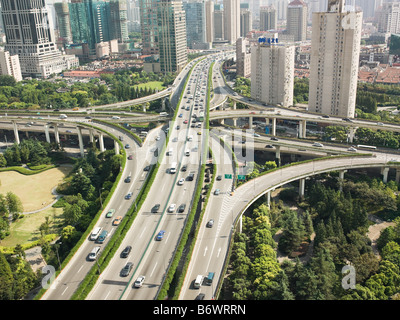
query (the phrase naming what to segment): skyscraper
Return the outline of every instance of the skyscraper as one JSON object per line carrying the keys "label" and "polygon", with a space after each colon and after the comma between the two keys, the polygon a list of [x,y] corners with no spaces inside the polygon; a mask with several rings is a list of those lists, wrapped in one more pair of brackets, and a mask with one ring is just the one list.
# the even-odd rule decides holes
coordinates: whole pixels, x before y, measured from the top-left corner
{"label": "skyscraper", "polygon": [[183,1],[183,8],[186,14],[186,21],[187,43],[188,47],[194,49],[206,49],[205,45],[206,41],[206,5],[205,0]]}
{"label": "skyscraper", "polygon": [[327,12],[317,12],[313,13],[312,27],[311,58],[310,70],[309,101],[309,110],[313,112],[321,113],[346,117],[354,117],[356,97],[361,36],[362,20],[362,12],[353,12],[344,10],[344,0],[330,0],[328,4],[328,8]]}
{"label": "skyscraper", "polygon": [[225,36],[224,23],[224,12],[222,9],[220,4],[215,4],[214,7],[214,39],[217,40],[224,40]]}
{"label": "skyscraper", "polygon": [[3,21],[6,35],[7,43],[5,47],[5,51],[9,51],[11,55],[18,55],[20,60],[21,72],[23,76],[42,77],[47,77],[54,73],[58,73],[72,65],[76,66],[78,63],[77,59],[73,56],[62,55],[55,45],[54,29],[49,20],[47,8],[44,0],[1,0]]}
{"label": "skyscraper", "polygon": [[293,104],[294,70],[294,63],[295,47],[292,45],[271,44],[265,43],[259,43],[259,45],[251,48],[251,96],[252,98],[265,103],[278,104],[287,107]]}
{"label": "skyscraper", "polygon": [[54,7],[57,14],[57,18],[58,24],[59,35],[61,42],[67,44],[72,42],[72,36],[70,23],[70,19],[69,8],[67,0],[63,0],[62,2],[54,3]]}
{"label": "skyscraper", "polygon": [[295,41],[305,41],[307,37],[307,5],[301,0],[295,0],[288,4],[287,11],[287,26],[286,30],[289,35],[293,35]]}
{"label": "skyscraper", "polygon": [[158,32],[159,42],[158,40],[161,72],[180,72],[187,62],[187,51],[186,28],[186,17],[181,0],[157,0],[157,10]]}
{"label": "skyscraper", "polygon": [[251,12],[247,9],[240,9],[240,36],[242,37],[246,37],[247,33],[251,30],[252,30],[252,19]]}
{"label": "skyscraper", "polygon": [[376,16],[378,24],[378,32],[385,33],[400,33],[400,2],[394,2],[392,3],[383,3],[381,9],[376,11]]}
{"label": "skyscraper", "polygon": [[158,0],[139,0],[140,14],[140,18],[142,41],[142,53],[145,55],[159,54],[158,39],[158,29],[157,14]]}
{"label": "skyscraper", "polygon": [[227,40],[232,44],[236,42],[240,35],[240,0],[223,0],[224,20],[224,30],[225,40]]}
{"label": "skyscraper", "polygon": [[272,5],[270,6],[264,6],[260,7],[260,31],[265,31],[275,29],[277,29],[277,13],[276,8]]}

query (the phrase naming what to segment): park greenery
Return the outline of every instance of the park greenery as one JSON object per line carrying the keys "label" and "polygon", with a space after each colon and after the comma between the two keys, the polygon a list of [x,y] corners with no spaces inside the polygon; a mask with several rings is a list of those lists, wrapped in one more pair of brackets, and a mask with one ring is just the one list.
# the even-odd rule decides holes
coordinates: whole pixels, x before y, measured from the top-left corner
{"label": "park greenery", "polygon": [[[113,74],[102,74],[100,79],[92,79],[87,82],[70,82],[64,79],[39,80],[35,79],[16,82],[13,77],[5,75],[0,75],[0,109],[6,109],[29,110],[53,108],[54,109],[61,109],[109,104],[138,98],[152,94],[158,90],[166,87],[174,81],[175,75],[171,73],[163,74],[158,74],[143,71],[137,68],[132,68],[127,70],[118,71]],[[145,83],[151,83],[146,87]],[[153,85],[159,82],[157,86]]]}
{"label": "park greenery", "polygon": [[[307,184],[306,199],[299,199],[296,187],[280,191],[280,200],[267,206],[261,198],[243,215],[242,233],[235,232],[228,269],[228,274],[221,291],[222,299],[255,300],[379,300],[399,299],[400,285],[400,199],[398,192],[398,185],[392,181],[386,184],[379,180],[362,176],[350,176],[348,180],[339,183],[336,173],[315,176]],[[377,243],[380,259],[373,251],[367,232],[372,223],[368,218],[370,214],[393,222],[393,226],[383,229]],[[356,272],[356,285],[351,289],[342,287],[342,267],[352,265]],[[291,259],[277,260],[277,250]],[[297,204],[298,210],[290,209],[286,203]]]}

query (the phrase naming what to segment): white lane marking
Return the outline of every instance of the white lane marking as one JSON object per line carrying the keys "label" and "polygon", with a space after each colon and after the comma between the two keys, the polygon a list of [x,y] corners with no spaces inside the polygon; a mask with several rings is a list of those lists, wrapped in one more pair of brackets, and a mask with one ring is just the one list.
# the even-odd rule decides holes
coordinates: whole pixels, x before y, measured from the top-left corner
{"label": "white lane marking", "polygon": [[218,258],[220,254],[221,250],[221,248],[218,249],[217,258]]}
{"label": "white lane marking", "polygon": [[205,256],[208,249],[207,245],[204,251],[204,255],[202,256]]}
{"label": "white lane marking", "polygon": [[78,274],[80,272],[83,267],[83,265],[82,265],[77,272]]}
{"label": "white lane marking", "polygon": [[61,295],[63,295],[68,288],[68,286],[67,286],[64,291],[63,291]]}
{"label": "white lane marking", "polygon": [[108,297],[111,292],[112,291],[109,291],[104,299],[105,300],[107,300]]}
{"label": "white lane marking", "polygon": [[144,227],[139,237],[140,238],[143,236],[144,232],[146,229],[146,227]]}
{"label": "white lane marking", "polygon": [[157,262],[156,262],[150,275],[151,278],[152,276],[154,271],[157,265]]}

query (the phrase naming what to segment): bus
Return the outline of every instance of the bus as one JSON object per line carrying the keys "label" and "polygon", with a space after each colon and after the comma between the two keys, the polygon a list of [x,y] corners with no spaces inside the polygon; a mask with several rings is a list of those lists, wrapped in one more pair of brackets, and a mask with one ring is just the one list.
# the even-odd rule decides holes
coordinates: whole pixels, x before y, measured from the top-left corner
{"label": "bus", "polygon": [[177,165],[177,163],[175,162],[173,162],[170,168],[169,173],[173,174],[176,173]]}
{"label": "bus", "polygon": [[361,145],[357,145],[357,148],[360,149],[372,150],[376,150],[377,147],[375,146]]}
{"label": "bus", "polygon": [[197,116],[197,121],[202,122],[204,121],[204,113],[202,110],[199,114],[198,118]]}

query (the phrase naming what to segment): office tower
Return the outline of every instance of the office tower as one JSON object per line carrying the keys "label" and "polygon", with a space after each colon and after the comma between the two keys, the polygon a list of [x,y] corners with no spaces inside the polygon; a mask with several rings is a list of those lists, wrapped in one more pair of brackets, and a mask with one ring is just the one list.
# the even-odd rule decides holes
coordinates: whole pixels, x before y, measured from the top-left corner
{"label": "office tower", "polygon": [[137,0],[127,0],[127,17],[128,23],[127,21],[128,28],[128,32],[140,32],[140,14],[139,1]]}
{"label": "office tower", "polygon": [[242,37],[237,40],[236,45],[236,63],[237,67],[236,72],[238,76],[243,77],[249,77],[251,74],[251,54],[249,51],[248,44],[248,40]]}
{"label": "office tower", "polygon": [[207,0],[206,3],[206,42],[211,44],[214,40],[214,4],[212,0]]}
{"label": "office tower", "polygon": [[375,16],[376,0],[356,0],[355,2],[355,6],[359,6],[362,9],[363,13],[363,17],[364,19],[369,18],[371,18]]}
{"label": "office tower", "polygon": [[287,8],[287,34],[293,35],[295,41],[305,41],[307,37],[307,5],[301,0],[295,0],[290,2]]}
{"label": "office tower", "polygon": [[392,3],[383,3],[380,9],[376,11],[376,16],[378,24],[378,32],[383,33],[400,33],[400,2],[394,2]]}
{"label": "office tower", "polygon": [[295,46],[291,45],[284,45],[273,43],[259,42],[258,46],[253,46],[251,50],[251,97],[264,103],[277,104],[287,107],[293,104],[294,70],[294,66]]}
{"label": "office tower", "polygon": [[204,0],[193,0],[191,1],[183,2],[183,8],[186,14],[186,28],[187,42],[187,46],[192,49],[207,49],[206,42],[206,9]]}
{"label": "office tower", "polygon": [[362,12],[352,12],[344,10],[344,0],[330,0],[327,12],[319,12],[313,14],[312,26],[311,57],[310,69],[309,102],[309,111],[345,117],[354,117],[358,74],[362,21]]}
{"label": "office tower", "polygon": [[246,37],[247,33],[252,30],[252,19],[251,12],[247,9],[240,9],[240,36],[242,37]]}
{"label": "office tower", "polygon": [[72,36],[70,22],[70,17],[69,8],[67,0],[63,0],[62,2],[54,3],[54,7],[57,15],[57,19],[59,34],[60,39],[63,44],[68,44],[72,42]]}
{"label": "office tower", "polygon": [[139,0],[140,14],[140,20],[142,39],[142,53],[146,55],[159,54],[158,41],[158,29],[157,14],[157,10],[158,0]]}
{"label": "office tower", "polygon": [[13,76],[16,81],[20,81],[23,80],[20,65],[19,59],[18,55],[12,55],[12,57],[8,51],[0,51],[0,74],[3,75],[8,75]]}
{"label": "office tower", "polygon": [[268,6],[266,6],[260,7],[260,31],[274,30],[277,29],[277,13],[276,8],[272,5]]}
{"label": "office tower", "polygon": [[160,66],[162,72],[180,72],[187,62],[187,51],[186,28],[186,16],[182,5],[182,1],[166,0],[157,0],[157,10],[158,32],[159,40],[158,44],[159,48]]}
{"label": "office tower", "polygon": [[215,4],[217,5],[214,5],[214,39],[217,40],[224,40],[225,36],[224,29],[224,12],[219,4]]}
{"label": "office tower", "polygon": [[11,56],[18,54],[21,68],[21,72],[23,76],[39,77],[45,78],[54,73],[58,73],[71,66],[79,64],[77,60],[74,56],[62,55],[55,45],[54,33],[54,29],[48,18],[48,12],[44,0],[1,0],[2,10],[2,15],[7,42],[5,47],[5,51],[9,51]]}
{"label": "office tower", "polygon": [[240,0],[223,0],[224,20],[224,32],[225,40],[232,44],[236,42],[240,35]]}
{"label": "office tower", "polygon": [[124,42],[129,39],[128,35],[127,18],[127,4],[126,0],[111,0],[109,4],[110,8],[110,40],[116,39],[120,42]]}

